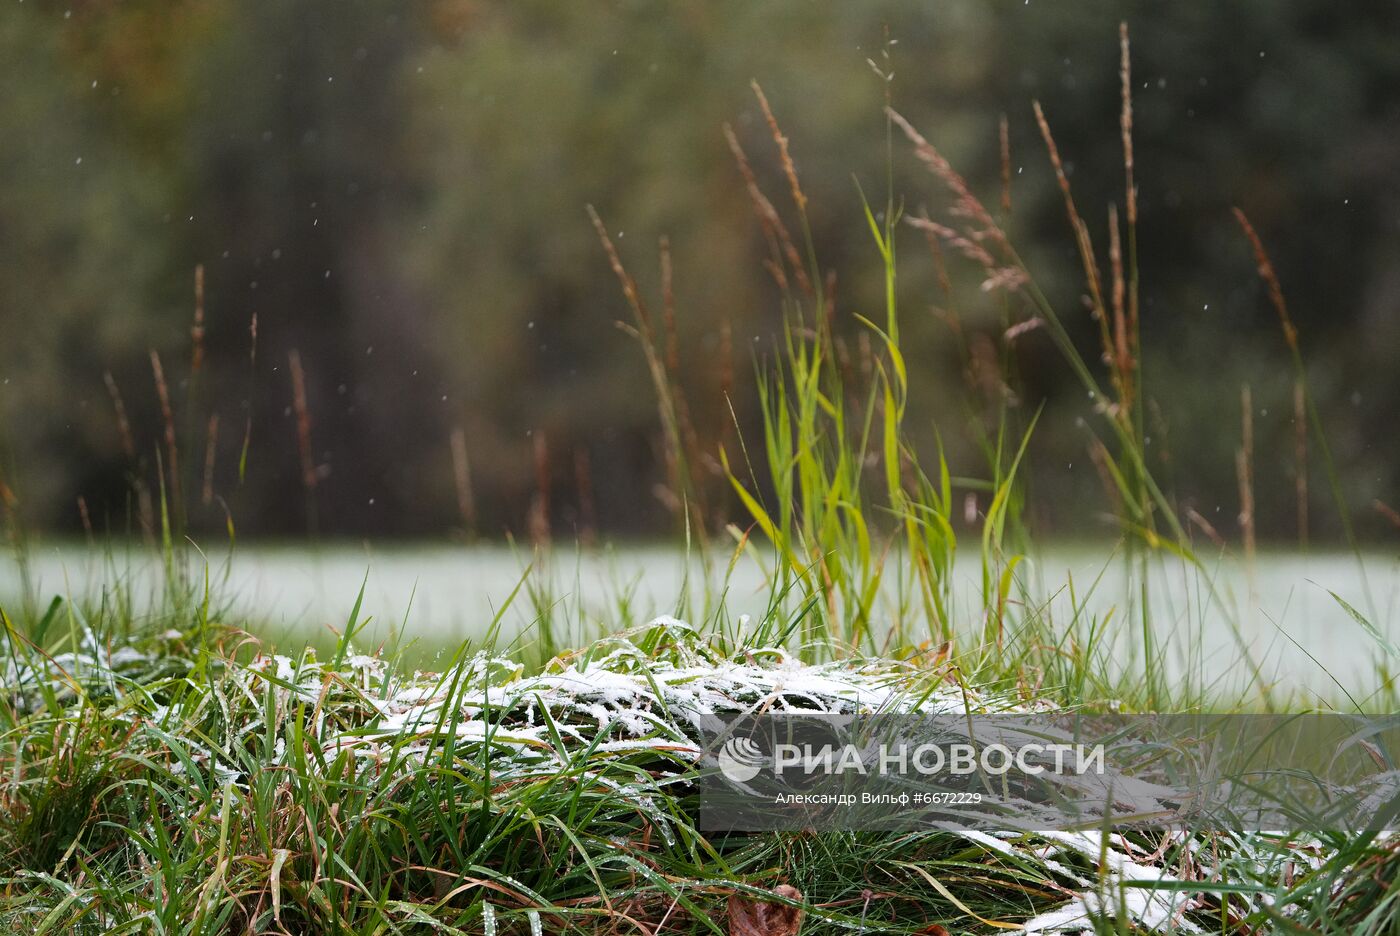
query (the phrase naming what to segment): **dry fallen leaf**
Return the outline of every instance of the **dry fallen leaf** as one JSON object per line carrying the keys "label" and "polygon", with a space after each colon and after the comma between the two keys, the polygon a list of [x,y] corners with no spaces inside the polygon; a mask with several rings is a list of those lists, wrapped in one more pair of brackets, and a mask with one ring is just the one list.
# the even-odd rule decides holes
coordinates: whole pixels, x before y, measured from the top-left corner
{"label": "dry fallen leaf", "polygon": [[[796,936],[801,926],[803,912],[801,908],[782,904],[760,902],[747,895],[734,894],[730,896],[728,903],[729,936]],[[793,901],[802,901],[801,892],[789,885],[779,885],[773,892],[775,896]]]}

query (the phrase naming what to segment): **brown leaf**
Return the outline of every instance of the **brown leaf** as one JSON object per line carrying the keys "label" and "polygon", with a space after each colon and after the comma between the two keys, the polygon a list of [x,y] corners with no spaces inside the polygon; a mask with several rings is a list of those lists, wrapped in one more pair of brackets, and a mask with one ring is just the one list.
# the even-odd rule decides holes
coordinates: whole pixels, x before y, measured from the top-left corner
{"label": "brown leaf", "polygon": [[[729,936],[796,936],[801,926],[803,911],[800,907],[760,902],[745,895],[734,894],[730,896],[728,903]],[[802,893],[790,885],[779,885],[773,892],[775,896],[792,901],[802,901]]]}

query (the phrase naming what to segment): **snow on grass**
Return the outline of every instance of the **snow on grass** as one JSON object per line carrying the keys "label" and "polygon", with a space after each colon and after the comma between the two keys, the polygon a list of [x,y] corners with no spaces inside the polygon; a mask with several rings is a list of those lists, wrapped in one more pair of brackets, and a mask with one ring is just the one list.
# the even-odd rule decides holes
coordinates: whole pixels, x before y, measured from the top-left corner
{"label": "snow on grass", "polygon": [[[476,758],[504,781],[523,783],[570,773],[635,805],[668,842],[678,834],[674,808],[661,808],[701,761],[700,728],[706,717],[757,712],[970,714],[1038,710],[1021,702],[945,684],[940,675],[886,659],[807,664],[776,647],[722,652],[691,627],[671,618],[555,659],[533,676],[510,658],[481,651],[438,673],[399,673],[385,658],[345,653],[340,663],[261,654],[245,664],[214,657],[197,664],[171,649],[180,642],[166,634],[146,647],[101,647],[87,640],[80,651],[48,658],[38,654],[8,660],[0,688],[23,709],[99,700],[132,726],[125,756],[169,759],[171,776],[197,771],[219,786],[247,791],[258,769],[289,764],[289,738],[314,736],[325,760],[346,752],[366,771],[410,776],[453,741],[457,758]],[[1265,877],[1276,869],[1278,849],[1264,837],[1236,837],[1223,859],[1218,839],[1208,847],[1184,832],[1152,852],[1118,834],[1008,831],[1002,833],[954,832],[995,860],[1033,866],[1066,899],[1021,923],[1026,932],[1081,932],[1102,917],[1125,917],[1146,930],[1198,932],[1188,915],[1200,897],[1179,885],[1227,873],[1223,861]],[[1114,780],[1116,792],[1134,812],[1157,808],[1157,789]],[[211,717],[225,726],[223,743],[209,742]],[[628,758],[646,758],[637,769],[615,769]]]}

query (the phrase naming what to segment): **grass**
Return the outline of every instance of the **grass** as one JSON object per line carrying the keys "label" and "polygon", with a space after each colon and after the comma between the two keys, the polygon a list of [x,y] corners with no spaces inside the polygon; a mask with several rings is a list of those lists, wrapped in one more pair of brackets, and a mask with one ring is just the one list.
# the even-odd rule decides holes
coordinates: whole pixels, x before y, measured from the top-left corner
{"label": "grass", "polygon": [[[0,921],[13,932],[398,932],[598,932],[723,932],[727,899],[769,900],[779,883],[798,888],[807,909],[803,932],[989,932],[1057,913],[1103,932],[1127,932],[1179,916],[1215,933],[1250,933],[1284,918],[1310,932],[1392,932],[1392,840],[1343,832],[1294,842],[1259,834],[965,835],[944,831],[704,836],[699,832],[686,774],[693,769],[694,736],[685,719],[702,693],[719,712],[782,697],[782,682],[811,666],[833,679],[914,699],[939,686],[978,707],[994,700],[1091,699],[1099,685],[1026,688],[1015,654],[1003,674],[833,653],[792,640],[801,623],[782,607],[746,627],[716,618],[695,629],[664,619],[552,656],[540,644],[464,645],[436,672],[414,672],[394,649],[365,655],[355,648],[365,626],[357,602],[333,647],[282,658],[229,625],[214,594],[195,588],[133,621],[129,597],[80,607],[56,600],[36,620],[6,621],[10,641],[0,731],[5,743],[0,838],[5,844]],[[546,590],[530,596],[529,574],[512,600],[562,611]],[[838,689],[819,701],[830,707],[852,704]]]}
{"label": "grass", "polygon": [[[276,657],[225,624],[211,595],[192,591],[183,606],[138,623],[108,609],[53,604],[23,639],[13,622],[3,726],[6,766],[1,830],[8,866],[0,918],[14,932],[484,932],[491,917],[498,932],[715,931],[731,894],[764,898],[780,882],[796,887],[807,903],[806,932],[989,931],[1063,909],[1078,895],[1109,913],[1098,927],[1117,932],[1179,911],[1218,932],[1235,932],[1300,909],[1319,919],[1377,917],[1373,899],[1353,909],[1319,896],[1375,890],[1377,877],[1362,870],[1394,861],[1386,841],[1353,836],[1298,843],[1258,835],[1214,836],[1205,850],[1176,832],[1096,842],[1092,836],[832,833],[707,837],[697,832],[688,781],[695,742],[683,715],[701,692],[722,712],[776,696],[799,664],[776,649],[794,622],[775,614],[738,639],[665,621],[606,637],[540,665],[466,645],[437,673],[410,672],[390,654],[356,654],[357,609],[325,656]],[[913,696],[950,679],[951,669],[848,658],[815,666],[830,677]],[[1196,883],[1187,891],[1143,890],[1163,874]],[[996,693],[968,684],[973,704]]]}
{"label": "grass", "polygon": [[[933,687],[950,688],[972,708],[996,701],[1151,711],[1296,710],[1311,703],[1273,684],[1242,635],[1238,608],[1216,583],[1217,557],[1199,554],[1174,502],[1148,469],[1139,335],[1130,66],[1125,30],[1121,56],[1126,229],[1111,207],[1106,270],[1071,191],[1047,118],[1035,109],[1081,261],[1102,362],[1085,355],[1013,246],[1000,219],[918,130],[887,106],[887,147],[910,147],[948,198],[944,215],[907,215],[891,190],[863,211],[883,277],[884,309],[865,317],[839,311],[809,235],[808,203],[773,108],[755,86],[789,201],[789,219],[768,199],[735,132],[726,133],[754,206],[785,320],[773,354],[754,365],[762,429],[735,428],[712,453],[699,442],[677,371],[669,253],[663,243],[661,315],[655,316],[596,212],[591,217],[620,282],[655,390],[688,580],[669,617],[652,621],[624,583],[601,611],[571,603],[562,551],[521,555],[522,575],[480,640],[456,646],[433,672],[415,670],[406,647],[369,644],[359,598],[334,642],[284,657],[251,635],[212,563],[184,544],[184,493],[197,489],[160,359],[152,355],[164,427],[155,479],[133,478],[133,498],[163,570],[154,599],[141,594],[119,545],[108,546],[109,579],[100,596],[46,599],[32,590],[6,609],[0,690],[0,927],[27,933],[739,933],[735,917],[760,904],[800,903],[804,933],[1000,932],[1037,922],[1108,934],[1191,927],[1208,932],[1392,933],[1400,929],[1394,840],[1344,831],[1294,839],[1257,833],[1164,831],[1133,834],[786,833],[708,836],[696,829],[693,714],[789,698],[782,680],[814,667],[839,687],[819,704],[853,709],[858,686],[916,698]],[[915,437],[901,331],[898,241],[907,230],[924,239],[940,272],[947,252],[968,261],[1004,320],[989,356],[976,349],[951,305],[943,311],[969,370],[1002,387],[1016,384],[1009,346],[1026,331],[1045,329],[1092,400],[1095,454],[1118,529],[1128,591],[1120,610],[1092,611],[1098,582],[1040,583],[1032,573],[1025,456],[1037,419],[999,395],[969,402],[969,432],[982,461],[964,474]],[[1240,691],[1166,665],[1210,627],[1236,634],[1246,683]],[[1264,247],[1241,214],[1295,366],[1299,410],[1342,504],[1299,347]],[[1344,606],[1376,643],[1378,685],[1345,701],[1362,710],[1394,710],[1394,650],[1369,611]],[[1181,576],[1194,634],[1152,619],[1154,570]],[[731,618],[725,601],[740,564],[761,570],[767,607],[752,620]],[[464,523],[474,514],[464,442],[453,441],[454,478]],[[297,355],[291,358],[300,449],[309,452],[309,426]],[[955,563],[970,552],[978,572],[972,597],[954,587]],[[315,467],[302,457],[309,527],[315,525]],[[503,637],[510,613],[532,625],[518,637]]]}

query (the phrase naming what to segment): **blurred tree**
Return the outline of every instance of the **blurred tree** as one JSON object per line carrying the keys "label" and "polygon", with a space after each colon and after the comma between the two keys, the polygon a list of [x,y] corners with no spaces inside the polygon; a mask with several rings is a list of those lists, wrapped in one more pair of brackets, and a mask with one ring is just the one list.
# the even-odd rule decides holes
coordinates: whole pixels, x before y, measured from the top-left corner
{"label": "blurred tree", "polygon": [[[324,533],[436,534],[458,524],[451,436],[461,426],[485,533],[522,529],[537,482],[534,433],[543,433],[554,520],[565,531],[580,513],[575,465],[591,463],[599,520],[617,532],[663,530],[656,422],[641,356],[613,323],[627,314],[582,207],[595,203],[644,288],[657,296],[657,237],[668,234],[674,249],[684,378],[702,435],[713,442],[730,416],[718,390],[727,366],[739,375],[734,404],[742,422],[752,414],[746,379],[779,324],[775,290],[759,263],[761,242],[719,127],[731,121],[778,207],[795,223],[748,81],[762,82],[797,156],[819,258],[837,274],[841,329],[881,304],[879,277],[855,182],[882,202],[886,178],[883,71],[895,104],[995,203],[999,186],[998,115],[1009,115],[1014,205],[1008,225],[1063,314],[1093,347],[1073,245],[1028,102],[1043,101],[1101,255],[1108,203],[1124,198],[1118,131],[1117,21],[1133,23],[1147,388],[1154,401],[1153,439],[1178,499],[1209,517],[1233,515],[1238,385],[1254,385],[1261,533],[1292,535],[1292,388],[1281,340],[1228,207],[1245,207],[1275,254],[1356,509],[1400,484],[1400,441],[1375,428],[1396,416],[1400,377],[1387,363],[1400,335],[1400,281],[1392,262],[1400,235],[1400,48],[1389,42],[1400,11],[1299,0],[1246,0],[1230,5],[1165,5],[1138,0],[1053,4],[694,0],[673,3],[438,0],[411,7],[385,0],[147,0],[12,8],[0,21],[0,69],[11,91],[1,103],[0,318],[6,337],[0,356],[5,437],[30,514],[44,525],[72,527],[75,493],[118,516],[127,466],[101,382],[107,367],[127,393],[143,456],[153,452],[157,413],[144,350],[160,347],[175,381],[189,490],[198,490],[208,416],[221,416],[213,479],[245,532],[288,533],[306,529],[310,498]],[[1050,402],[1033,447],[1047,530],[1093,531],[1099,483],[1087,456],[1086,403],[1042,333],[1016,343],[1022,405]],[[960,470],[978,470],[970,445],[957,443],[963,365],[930,305],[943,302],[922,240],[909,231],[900,246],[903,311],[920,412],[941,421]],[[958,304],[970,332],[999,343],[1006,313],[954,262]],[[906,210],[937,208],[943,195],[896,139],[892,171]],[[192,269],[206,265],[207,372],[188,388]],[[303,361],[315,491],[304,490],[289,352]],[[240,483],[237,467],[247,419],[254,426],[248,476]],[[222,510],[191,505],[196,523],[222,524]],[[257,365],[249,374],[251,316],[259,321]],[[731,361],[719,360],[724,326],[733,328]]]}
{"label": "blurred tree", "polygon": [[[0,98],[0,168],[7,183],[0,187],[0,445],[4,446],[0,467],[33,519],[66,527],[77,526],[76,494],[83,492],[113,506],[120,527],[128,463],[121,450],[101,379],[105,367],[117,367],[121,378],[132,376],[127,362],[141,363],[161,317],[148,303],[157,290],[170,235],[161,178],[151,167],[131,159],[107,131],[100,114],[121,89],[89,75],[66,56],[55,22],[37,9],[10,9],[0,20],[0,79],[7,90]],[[137,392],[150,399],[148,368]]]}

